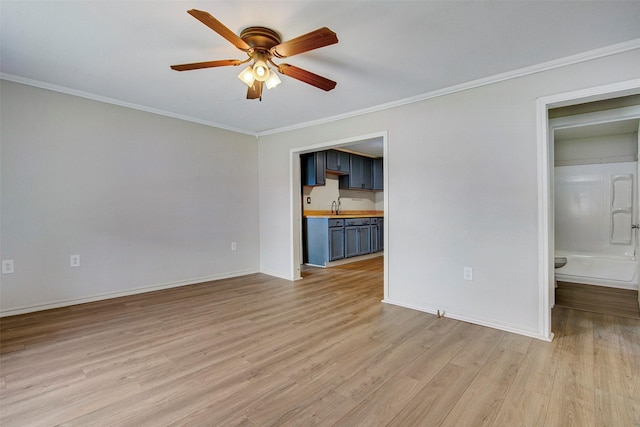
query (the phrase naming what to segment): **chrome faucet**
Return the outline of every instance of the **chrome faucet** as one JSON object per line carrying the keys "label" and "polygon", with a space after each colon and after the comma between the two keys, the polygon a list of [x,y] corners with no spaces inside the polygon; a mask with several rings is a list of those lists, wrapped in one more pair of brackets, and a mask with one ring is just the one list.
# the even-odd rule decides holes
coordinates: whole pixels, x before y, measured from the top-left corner
{"label": "chrome faucet", "polygon": [[337,204],[336,201],[333,201],[331,207],[331,214],[335,214],[334,213],[338,214],[338,209],[339,209]]}

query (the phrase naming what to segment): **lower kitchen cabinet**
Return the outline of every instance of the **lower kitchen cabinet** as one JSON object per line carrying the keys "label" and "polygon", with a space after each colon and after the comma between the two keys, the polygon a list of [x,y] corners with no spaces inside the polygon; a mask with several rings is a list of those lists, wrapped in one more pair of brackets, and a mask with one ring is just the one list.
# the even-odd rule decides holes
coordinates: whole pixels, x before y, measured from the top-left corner
{"label": "lower kitchen cabinet", "polygon": [[341,219],[317,217],[306,217],[303,222],[303,235],[304,263],[323,267],[330,262],[377,252],[381,250],[380,230],[381,218],[355,218]]}
{"label": "lower kitchen cabinet", "polygon": [[371,243],[371,252],[374,253],[380,251],[379,230],[379,218],[372,218],[370,227]]}
{"label": "lower kitchen cabinet", "polygon": [[345,236],[344,226],[337,226],[329,227],[329,261],[333,261],[345,258],[345,241],[344,234]]}
{"label": "lower kitchen cabinet", "polygon": [[371,247],[371,231],[370,226],[366,225],[367,226],[358,226],[358,255],[363,255],[368,254],[372,252]]}
{"label": "lower kitchen cabinet", "polygon": [[345,219],[345,258],[349,257],[368,254],[372,252],[371,247],[371,236],[370,219],[368,218]]}
{"label": "lower kitchen cabinet", "polygon": [[325,266],[327,262],[338,260],[344,258],[345,254],[344,237],[344,219],[315,218],[311,218],[305,218],[303,222],[303,247],[304,251],[303,258],[305,263],[320,266]]}
{"label": "lower kitchen cabinet", "polygon": [[359,255],[358,254],[358,227],[354,226],[345,227],[345,257],[347,258]]}

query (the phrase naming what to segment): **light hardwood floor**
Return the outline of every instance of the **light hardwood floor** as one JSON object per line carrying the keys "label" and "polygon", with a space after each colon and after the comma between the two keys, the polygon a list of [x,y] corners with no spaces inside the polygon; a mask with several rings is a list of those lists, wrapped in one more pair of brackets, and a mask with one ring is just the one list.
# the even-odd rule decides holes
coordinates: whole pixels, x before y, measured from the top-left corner
{"label": "light hardwood floor", "polygon": [[636,319],[640,319],[640,309],[638,305],[638,290],[612,288],[608,287],[564,282],[558,281],[555,293],[555,303],[559,306],[597,313],[608,314]]}
{"label": "light hardwood floor", "polygon": [[1,319],[0,416],[1,426],[222,426],[317,425],[372,426],[640,426],[640,321],[562,308],[553,309],[553,329],[557,338],[551,343],[381,303],[382,295],[382,258],[325,270],[306,270],[304,281],[290,282],[260,274]]}

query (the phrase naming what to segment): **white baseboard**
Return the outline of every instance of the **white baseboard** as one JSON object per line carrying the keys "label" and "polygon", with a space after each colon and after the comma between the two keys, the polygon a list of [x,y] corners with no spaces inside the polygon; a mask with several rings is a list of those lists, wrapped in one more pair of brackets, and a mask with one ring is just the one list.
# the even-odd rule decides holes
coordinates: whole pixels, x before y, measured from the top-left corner
{"label": "white baseboard", "polygon": [[2,310],[0,312],[0,317],[4,317],[40,311],[57,308],[98,301],[127,296],[190,285],[247,275],[260,272],[257,270],[246,270],[216,275],[207,276],[181,281],[169,282],[165,283],[129,289],[121,291],[105,293],[84,297],[61,300],[34,305]]}
{"label": "white baseboard", "polygon": [[474,324],[521,335],[549,342],[553,340],[554,334],[551,332],[550,336],[545,336],[529,330],[523,329],[517,326],[504,324],[493,320],[481,319],[458,313],[455,313],[433,307],[427,307],[417,306],[387,299],[383,299],[382,302],[427,313],[436,315],[440,309],[441,316]]}

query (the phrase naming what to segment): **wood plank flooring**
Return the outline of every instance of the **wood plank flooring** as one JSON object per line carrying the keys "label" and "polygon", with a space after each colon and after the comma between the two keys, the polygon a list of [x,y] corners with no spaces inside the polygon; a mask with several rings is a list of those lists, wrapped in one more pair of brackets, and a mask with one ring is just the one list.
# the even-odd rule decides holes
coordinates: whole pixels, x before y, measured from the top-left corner
{"label": "wood plank flooring", "polygon": [[638,291],[635,290],[623,289],[566,282],[557,282],[556,295],[556,305],[575,309],[636,319],[640,319],[640,309],[638,305]]}
{"label": "wood plank flooring", "polygon": [[0,424],[4,426],[214,426],[331,425],[354,426],[640,426],[640,321],[556,307],[552,315],[555,340],[550,343],[382,303],[382,258],[327,269],[306,269],[304,281],[290,282],[260,274],[0,319]]}

